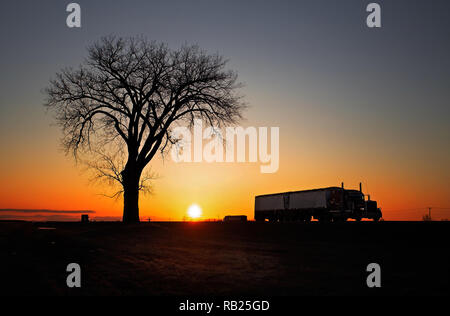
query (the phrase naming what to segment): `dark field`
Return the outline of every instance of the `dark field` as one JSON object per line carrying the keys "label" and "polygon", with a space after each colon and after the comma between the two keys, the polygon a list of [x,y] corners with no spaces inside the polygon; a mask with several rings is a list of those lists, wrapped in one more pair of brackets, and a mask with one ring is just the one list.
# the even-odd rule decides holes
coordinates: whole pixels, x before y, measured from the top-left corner
{"label": "dark field", "polygon": [[[137,225],[124,225],[120,223],[48,223],[0,222],[0,240],[1,294],[76,295],[253,295],[379,295],[450,294],[449,222],[354,222],[327,224],[314,222],[309,224],[279,223],[144,223]],[[366,267],[371,261],[381,265],[382,288],[369,289],[366,285]],[[81,265],[82,287],[78,289],[66,287],[66,266],[72,261]],[[55,227],[55,230],[42,230],[37,227]]]}

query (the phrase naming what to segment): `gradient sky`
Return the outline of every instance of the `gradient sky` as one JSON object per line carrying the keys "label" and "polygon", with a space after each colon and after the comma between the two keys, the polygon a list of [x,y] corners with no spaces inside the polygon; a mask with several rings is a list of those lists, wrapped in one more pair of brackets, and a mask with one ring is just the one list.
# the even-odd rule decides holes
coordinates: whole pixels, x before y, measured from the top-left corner
{"label": "gradient sky", "polygon": [[[222,217],[227,214],[246,214],[253,219],[254,196],[258,194],[340,185],[342,181],[349,187],[357,187],[360,181],[382,208],[386,219],[420,219],[427,206],[450,207],[450,85],[450,1],[377,1],[382,7],[382,29],[367,29],[365,8],[370,1],[186,1],[78,1],[82,10],[82,29],[69,29],[65,23],[67,15],[65,8],[70,1],[11,1],[2,4],[0,15],[2,45],[0,63],[0,209],[14,208],[72,210],[95,210],[98,217],[121,216],[123,203],[100,196],[106,188],[90,184],[88,175],[59,149],[59,129],[52,125],[52,115],[45,112],[43,90],[52,76],[64,66],[78,66],[86,55],[86,47],[102,36],[112,34],[123,36],[145,35],[149,39],[164,41],[174,49],[185,43],[196,43],[211,53],[217,52],[230,59],[229,67],[238,71],[240,80],[246,84],[243,90],[250,108],[245,114],[244,126],[280,126],[280,168],[276,174],[260,174],[258,164],[177,164],[159,159],[152,162],[152,168],[160,177],[154,181],[154,194],[141,197],[141,217],[180,220],[186,213],[187,207],[194,202],[200,205],[206,218]],[[436,218],[450,218],[450,210],[434,210]]]}

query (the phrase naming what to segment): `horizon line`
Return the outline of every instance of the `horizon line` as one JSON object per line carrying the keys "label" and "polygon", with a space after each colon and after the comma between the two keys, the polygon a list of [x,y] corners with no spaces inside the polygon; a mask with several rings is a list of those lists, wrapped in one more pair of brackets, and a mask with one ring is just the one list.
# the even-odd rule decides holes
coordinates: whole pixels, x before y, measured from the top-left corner
{"label": "horizon line", "polygon": [[9,212],[30,213],[44,213],[65,214],[79,214],[84,213],[95,214],[96,212],[97,211],[89,210],[62,210],[42,209],[23,209],[3,208],[5,209],[0,209],[0,212]]}

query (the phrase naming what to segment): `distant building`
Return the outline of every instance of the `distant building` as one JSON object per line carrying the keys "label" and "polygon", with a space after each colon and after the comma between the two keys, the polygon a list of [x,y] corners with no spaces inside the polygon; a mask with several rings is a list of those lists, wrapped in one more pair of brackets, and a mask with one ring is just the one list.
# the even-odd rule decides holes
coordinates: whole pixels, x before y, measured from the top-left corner
{"label": "distant building", "polygon": [[247,216],[243,215],[227,215],[229,216],[225,216],[223,220],[225,222],[246,222],[247,220]]}
{"label": "distant building", "polygon": [[89,215],[87,214],[82,214],[81,217],[81,222],[84,223],[88,223],[89,221]]}

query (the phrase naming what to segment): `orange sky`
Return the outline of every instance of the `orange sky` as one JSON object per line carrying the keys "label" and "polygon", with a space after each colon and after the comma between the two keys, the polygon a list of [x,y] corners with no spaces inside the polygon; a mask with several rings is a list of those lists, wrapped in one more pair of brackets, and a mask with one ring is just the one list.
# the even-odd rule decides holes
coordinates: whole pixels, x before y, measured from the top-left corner
{"label": "orange sky", "polygon": [[[422,160],[421,156],[402,161],[402,155],[389,155],[391,148],[372,150],[367,146],[359,152],[359,146],[364,146],[367,141],[350,137],[348,142],[338,143],[333,135],[322,135],[317,131],[313,140],[310,135],[294,137],[292,129],[280,126],[280,168],[276,174],[260,174],[259,163],[173,163],[168,156],[164,162],[159,158],[152,162],[152,169],[160,175],[154,182],[154,193],[140,198],[140,213],[142,220],[150,217],[156,220],[181,220],[192,203],[196,203],[203,208],[203,218],[221,218],[228,214],[244,214],[253,219],[254,196],[260,194],[340,185],[342,180],[348,188],[358,188],[359,181],[363,181],[363,192],[369,190],[371,197],[379,202],[386,220],[420,220],[427,206],[446,206],[450,204],[447,170],[440,170],[435,162]],[[58,148],[58,130],[54,127],[43,127],[44,133],[37,134],[25,133],[23,143],[7,146],[7,154],[2,155],[0,165],[0,208],[31,209],[83,210],[87,209],[97,211],[90,217],[122,216],[122,200],[112,200],[100,194],[111,192],[107,187],[91,183],[88,175],[81,166],[76,166],[71,157],[66,157]],[[450,218],[449,210],[432,210],[435,218]],[[12,142],[3,135],[2,141],[7,145]],[[42,134],[48,135],[42,139]]]}

